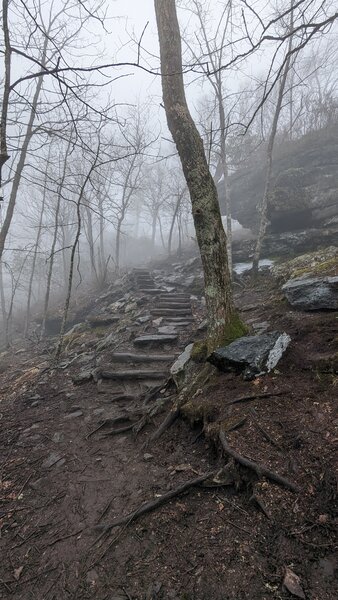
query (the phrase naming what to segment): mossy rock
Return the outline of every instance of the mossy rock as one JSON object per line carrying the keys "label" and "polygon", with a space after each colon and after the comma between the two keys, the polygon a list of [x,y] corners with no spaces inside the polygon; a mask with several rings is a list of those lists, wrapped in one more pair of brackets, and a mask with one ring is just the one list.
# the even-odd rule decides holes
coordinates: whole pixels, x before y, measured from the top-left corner
{"label": "mossy rock", "polygon": [[198,341],[193,344],[193,348],[191,354],[191,358],[195,363],[205,362],[206,359],[208,355],[208,350],[207,341],[203,340],[202,341]]}
{"label": "mossy rock", "polygon": [[338,275],[338,247],[334,246],[322,249],[319,249],[313,252],[297,256],[297,257],[277,265],[272,270],[272,275],[281,281],[285,281],[305,276],[313,277],[317,276],[333,276]]}

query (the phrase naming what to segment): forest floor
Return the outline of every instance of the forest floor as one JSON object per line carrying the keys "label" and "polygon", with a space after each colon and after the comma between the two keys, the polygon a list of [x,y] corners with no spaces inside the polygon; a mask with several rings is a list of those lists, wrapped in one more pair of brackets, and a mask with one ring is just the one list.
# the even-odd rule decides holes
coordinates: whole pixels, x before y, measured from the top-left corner
{"label": "forest floor", "polygon": [[[52,341],[17,345],[0,358],[0,553],[0,598],[18,600],[162,600],[260,600],[302,598],[310,600],[332,600],[337,597],[334,516],[334,504],[336,499],[334,410],[338,393],[337,360],[337,312],[302,313],[291,310],[268,274],[253,285],[248,280],[236,289],[236,302],[246,323],[289,333],[293,341],[274,372],[251,382],[233,374],[218,374],[198,396],[200,415],[178,420],[155,442],[149,439],[170,409],[171,386],[166,384],[158,395],[163,406],[160,413],[142,421],[142,410],[159,402],[144,395],[144,383],[117,381],[97,376],[103,365],[113,370],[109,360],[113,352],[134,352],[134,335],[155,333],[150,324],[136,325],[132,317],[129,326],[111,325],[103,333],[113,333],[114,347],[97,351],[98,336],[102,336],[102,328],[92,329],[72,338],[58,368],[51,363]],[[238,479],[195,486],[147,514],[128,520],[123,526],[102,530],[97,526],[111,524],[117,518],[203,474],[223,468],[227,460],[213,431],[223,426],[230,448],[296,483],[300,490],[294,493],[243,467],[237,469]],[[196,330],[203,317],[203,305],[192,302],[194,320],[182,332],[175,343],[155,351],[179,354],[188,342],[204,335]],[[136,293],[140,316],[156,305],[156,297]],[[250,400],[229,404],[242,396],[255,396]],[[90,367],[95,378],[82,373]],[[127,432],[128,424],[136,422],[136,426]],[[162,371],[161,362],[152,367]]]}

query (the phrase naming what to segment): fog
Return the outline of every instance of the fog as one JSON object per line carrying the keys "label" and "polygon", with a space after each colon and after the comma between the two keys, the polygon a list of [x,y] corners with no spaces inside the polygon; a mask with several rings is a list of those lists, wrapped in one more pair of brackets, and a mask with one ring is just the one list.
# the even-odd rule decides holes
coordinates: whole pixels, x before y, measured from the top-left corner
{"label": "fog", "polygon": [[[72,300],[84,289],[99,290],[129,267],[146,264],[155,258],[172,260],[186,251],[198,253],[189,195],[176,148],[168,131],[162,97],[158,36],[153,1],[120,0],[98,3],[43,2],[30,0],[23,2],[12,1],[8,7],[8,34],[12,50],[8,107],[2,106],[2,196],[0,212],[3,251],[1,261],[2,344],[7,345],[22,327],[31,336],[41,316],[62,309],[71,276]],[[235,3],[226,7],[216,0],[204,3],[183,0],[177,3],[183,50],[183,70],[189,107],[203,140],[208,163],[218,191],[223,223],[230,245],[233,237],[234,263],[253,259],[253,246],[238,245],[256,240],[264,195],[267,159],[271,159],[271,180],[274,186],[267,201],[268,229],[280,233],[324,227],[314,210],[322,214],[320,197],[331,220],[336,216],[333,183],[328,193],[317,179],[311,182],[312,188],[303,195],[305,170],[311,168],[311,158],[305,154],[309,143],[314,145],[324,178],[334,177],[328,167],[333,161],[321,151],[328,146],[338,118],[337,99],[338,64],[337,23],[332,2],[303,1],[294,9],[292,26],[288,2]],[[298,169],[291,182],[278,180],[280,170]],[[5,21],[2,17],[2,46],[7,48]],[[1,97],[5,98],[7,81],[1,76]],[[281,215],[283,201],[290,213]],[[6,54],[3,50],[0,59],[5,67]]]}

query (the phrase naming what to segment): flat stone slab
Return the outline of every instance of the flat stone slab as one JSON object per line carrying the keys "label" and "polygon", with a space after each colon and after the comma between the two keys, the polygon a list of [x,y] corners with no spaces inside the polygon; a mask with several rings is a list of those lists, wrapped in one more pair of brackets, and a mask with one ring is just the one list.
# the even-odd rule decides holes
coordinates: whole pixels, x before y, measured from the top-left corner
{"label": "flat stone slab", "polygon": [[238,373],[244,372],[245,379],[253,379],[256,375],[269,372],[276,366],[292,339],[286,333],[272,332],[260,335],[252,336],[245,336],[236,340],[227,346],[216,349],[208,358],[208,361],[222,371],[227,372],[234,371]]}
{"label": "flat stone slab", "polygon": [[177,334],[177,332],[174,325],[168,325],[166,326],[162,326],[158,328],[158,333],[162,335],[162,334],[169,335],[173,335]]}
{"label": "flat stone slab", "polygon": [[135,346],[161,345],[173,343],[177,341],[178,335],[158,335],[153,335],[143,336],[135,338],[133,342]]}
{"label": "flat stone slab", "polygon": [[323,310],[338,310],[338,276],[333,277],[317,278],[299,278],[290,280],[281,288],[291,306],[304,311]]}

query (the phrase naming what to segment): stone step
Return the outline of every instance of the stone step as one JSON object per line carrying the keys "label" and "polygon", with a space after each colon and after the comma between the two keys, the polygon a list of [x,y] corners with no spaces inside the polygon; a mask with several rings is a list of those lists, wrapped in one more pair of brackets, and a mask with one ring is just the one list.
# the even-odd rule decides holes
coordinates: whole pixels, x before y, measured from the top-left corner
{"label": "stone step", "polygon": [[190,324],[195,321],[194,317],[190,315],[186,315],[188,316],[174,317],[170,316],[166,318],[163,319],[163,321],[167,324],[178,324],[182,322],[189,322]]}
{"label": "stone step", "polygon": [[177,293],[172,294],[166,293],[168,294],[163,293],[163,291],[162,289],[161,299],[166,300],[183,300],[190,301],[190,295],[184,294],[175,294]]}
{"label": "stone step", "polygon": [[143,287],[138,290],[142,293],[153,295],[157,295],[162,293],[162,290],[157,288],[143,288]]}
{"label": "stone step", "polygon": [[171,344],[178,340],[178,335],[156,335],[152,335],[142,336],[134,339],[133,344],[136,346],[147,346],[160,345]]}
{"label": "stone step", "polygon": [[191,308],[187,309],[173,309],[167,308],[165,309],[155,308],[150,311],[153,316],[164,316],[184,315],[191,315]]}
{"label": "stone step", "polygon": [[191,326],[191,321],[187,321],[177,322],[166,321],[165,324],[166,325],[170,326],[171,325],[175,327],[175,328],[179,328]]}
{"label": "stone step", "polygon": [[161,380],[166,378],[168,374],[168,371],[144,370],[112,371],[103,369],[100,371],[100,375],[103,379],[120,380]]}
{"label": "stone step", "polygon": [[177,357],[177,354],[140,354],[142,353],[135,354],[125,352],[127,353],[115,353],[112,355],[110,357],[111,362],[132,363],[142,363],[165,362],[174,362]]}
{"label": "stone step", "polygon": [[160,301],[156,303],[156,308],[160,308],[179,309],[187,309],[191,310],[191,305],[190,303],[172,302],[168,302]]}
{"label": "stone step", "polygon": [[135,277],[138,282],[149,282],[154,284],[154,279],[151,277],[144,275],[139,275]]}

